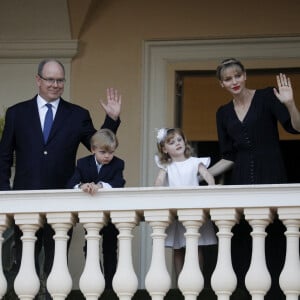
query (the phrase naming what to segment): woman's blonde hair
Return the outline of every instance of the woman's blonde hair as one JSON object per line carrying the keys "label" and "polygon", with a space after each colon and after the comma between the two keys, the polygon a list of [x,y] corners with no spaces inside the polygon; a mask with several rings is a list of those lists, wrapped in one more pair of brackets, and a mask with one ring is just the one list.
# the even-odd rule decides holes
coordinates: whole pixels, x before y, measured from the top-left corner
{"label": "woman's blonde hair", "polygon": [[118,146],[118,140],[116,136],[111,130],[107,129],[100,129],[93,135],[90,142],[91,148],[93,150],[99,148],[100,148],[106,151],[114,151]]}
{"label": "woman's blonde hair", "polygon": [[185,148],[184,154],[186,158],[187,158],[191,157],[193,153],[193,149],[192,148],[188,142],[184,133],[181,128],[162,128],[158,130],[157,137],[157,145],[158,153],[157,153],[160,163],[165,164],[166,164],[171,162],[171,158],[168,153],[165,153],[164,150],[165,143],[168,143],[175,135],[176,134],[180,135],[183,139],[184,140]]}
{"label": "woman's blonde hair", "polygon": [[238,60],[234,58],[230,58],[223,60],[219,66],[217,67],[216,74],[217,77],[221,82],[223,78],[224,71],[231,67],[232,67],[236,68],[239,72],[244,73],[245,71],[245,69],[242,63]]}

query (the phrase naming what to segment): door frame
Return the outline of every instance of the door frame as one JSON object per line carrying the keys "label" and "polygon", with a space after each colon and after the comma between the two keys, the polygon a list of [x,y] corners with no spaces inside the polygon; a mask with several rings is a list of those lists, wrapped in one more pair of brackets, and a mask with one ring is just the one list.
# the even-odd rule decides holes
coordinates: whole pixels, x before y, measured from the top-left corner
{"label": "door frame", "polygon": [[154,163],[154,157],[156,150],[155,133],[157,128],[168,126],[174,126],[175,114],[175,73],[179,70],[214,70],[223,58],[233,57],[241,59],[246,68],[279,68],[300,67],[300,37],[260,37],[258,38],[216,39],[200,40],[153,41],[145,41],[143,55],[143,84],[142,107],[143,114],[142,123],[142,139],[140,181],[142,186],[153,186],[156,170]]}

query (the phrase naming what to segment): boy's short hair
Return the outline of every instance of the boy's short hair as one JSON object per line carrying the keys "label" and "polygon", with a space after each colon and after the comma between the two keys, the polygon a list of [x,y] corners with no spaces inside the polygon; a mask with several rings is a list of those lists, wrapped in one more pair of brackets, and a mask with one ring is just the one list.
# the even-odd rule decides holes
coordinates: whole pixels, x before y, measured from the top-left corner
{"label": "boy's short hair", "polygon": [[90,142],[91,148],[93,150],[99,148],[100,148],[106,151],[114,151],[118,146],[118,140],[115,134],[109,129],[100,129],[93,135]]}

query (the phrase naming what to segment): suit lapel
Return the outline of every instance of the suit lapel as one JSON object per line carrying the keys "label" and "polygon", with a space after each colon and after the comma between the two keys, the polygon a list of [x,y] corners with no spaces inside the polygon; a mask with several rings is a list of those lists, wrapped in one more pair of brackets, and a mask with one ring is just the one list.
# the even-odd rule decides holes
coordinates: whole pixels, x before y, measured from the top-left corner
{"label": "suit lapel", "polygon": [[[91,155],[89,159],[89,172],[87,173],[92,174],[93,181],[96,181],[97,178],[98,180],[98,172],[96,164],[94,155]],[[96,183],[98,182],[94,182]]]}
{"label": "suit lapel", "polygon": [[44,143],[44,141],[41,123],[38,109],[37,100],[37,96],[27,103],[29,104],[27,107],[27,113],[25,113],[22,115],[28,116],[28,121],[31,126],[30,130],[34,133],[33,136],[38,137],[39,137],[42,143]]}
{"label": "suit lapel", "polygon": [[99,173],[98,180],[103,179],[101,178],[106,178],[107,175],[110,168],[107,168],[108,165],[102,165],[102,166]]}

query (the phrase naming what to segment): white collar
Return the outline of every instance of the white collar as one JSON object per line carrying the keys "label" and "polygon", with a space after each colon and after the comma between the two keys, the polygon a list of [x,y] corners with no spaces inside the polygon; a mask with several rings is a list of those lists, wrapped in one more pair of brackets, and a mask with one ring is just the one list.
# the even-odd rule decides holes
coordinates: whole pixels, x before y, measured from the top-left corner
{"label": "white collar", "polygon": [[[40,109],[44,107],[47,103],[50,103],[47,101],[39,95],[37,96],[37,100],[38,108]],[[51,104],[52,104],[54,109],[57,110],[58,105],[60,100],[60,98],[57,99],[52,101],[51,100]]]}
{"label": "white collar", "polygon": [[97,160],[95,155],[94,154],[95,161],[98,171],[99,172],[102,166],[102,164],[100,164]]}

